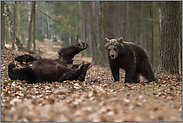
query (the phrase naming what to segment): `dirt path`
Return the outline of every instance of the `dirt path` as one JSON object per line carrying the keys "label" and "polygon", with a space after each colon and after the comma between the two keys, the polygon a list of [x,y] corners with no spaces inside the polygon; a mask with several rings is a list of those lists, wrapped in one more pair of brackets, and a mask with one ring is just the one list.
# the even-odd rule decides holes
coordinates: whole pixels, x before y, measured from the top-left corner
{"label": "dirt path", "polygon": [[43,52],[43,57],[46,58],[55,58],[59,55],[57,55],[57,51],[61,48],[62,42],[60,40],[57,42],[52,42],[52,40],[46,39],[45,37],[44,42],[42,42],[36,41],[36,43],[37,47],[41,49]]}
{"label": "dirt path", "polygon": [[[121,80],[118,82],[114,82],[109,67],[94,66],[88,71],[84,82],[76,81],[66,81],[62,83],[57,82],[47,83],[27,84],[23,81],[11,81],[7,75],[7,68],[8,62],[15,57],[11,55],[4,48],[1,52],[1,75],[1,121],[30,122],[38,122],[42,121],[51,122],[106,122],[123,122],[127,121],[133,122],[137,121],[144,122],[149,122],[182,121],[182,76],[180,76],[161,74],[156,75],[157,81],[148,83],[142,76],[141,78],[141,82],[131,84],[127,83],[123,83],[125,75],[123,71],[120,71]],[[92,60],[89,58],[85,58],[81,59],[79,56],[75,58],[80,62],[82,60]],[[49,44],[47,49],[51,48]],[[6,56],[11,57],[8,60]],[[54,53],[49,53],[53,56]]]}

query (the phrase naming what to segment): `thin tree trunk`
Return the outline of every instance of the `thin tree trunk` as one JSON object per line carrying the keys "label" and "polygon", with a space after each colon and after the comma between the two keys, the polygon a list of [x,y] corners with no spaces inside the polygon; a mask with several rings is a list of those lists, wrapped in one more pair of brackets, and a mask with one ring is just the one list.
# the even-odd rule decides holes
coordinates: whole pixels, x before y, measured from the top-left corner
{"label": "thin tree trunk", "polygon": [[15,47],[15,43],[16,33],[15,35],[16,29],[16,7],[17,1],[15,1],[14,8],[14,16],[13,25],[13,29],[12,42],[12,48],[14,51]]}
{"label": "thin tree trunk", "polygon": [[153,1],[153,27],[154,33],[153,31],[154,46],[154,50],[155,48],[154,53],[154,65],[156,69],[158,67],[159,55],[159,14],[158,10],[159,12],[158,3],[156,0],[154,3]]}
{"label": "thin tree trunk", "polygon": [[47,37],[50,41],[51,37],[51,33],[50,24],[50,21],[48,17],[46,20],[47,24],[46,22],[47,26],[46,25],[47,28]]}
{"label": "thin tree trunk", "polygon": [[92,60],[94,63],[95,59],[96,52],[95,47],[95,40],[94,27],[93,13],[92,10],[92,2],[90,2],[90,8],[89,6],[90,10],[89,9],[90,15],[89,13],[90,17],[89,15],[90,19],[90,23],[91,35],[92,49]]}
{"label": "thin tree trunk", "polygon": [[114,2],[113,1],[111,2],[106,2],[106,25],[107,29],[106,30],[107,38],[111,39],[114,38],[115,38],[114,33],[114,18],[113,20],[114,16]]}
{"label": "thin tree trunk", "polygon": [[4,1],[1,1],[1,41],[4,45],[5,43],[5,22],[4,9]]}
{"label": "thin tree trunk", "polygon": [[20,28],[21,22],[20,24],[21,17],[20,13],[21,15],[20,6],[21,8],[20,3],[19,1],[17,4],[17,33],[16,33],[18,38],[20,38]]}
{"label": "thin tree trunk", "polygon": [[33,49],[35,52],[36,48],[35,35],[35,34],[36,29],[35,31],[36,24],[36,16],[35,9],[36,1],[33,1]]}
{"label": "thin tree trunk", "polygon": [[31,47],[32,33],[32,24],[33,14],[33,10],[34,6],[33,2],[31,2],[32,6],[31,9],[31,13],[29,25],[28,39],[27,46],[27,48],[30,49]]}
{"label": "thin tree trunk", "polygon": [[[5,21],[5,25],[4,38],[4,43],[6,44],[8,40],[8,33],[7,20],[7,16],[4,21]],[[4,5],[4,7],[5,7],[5,6]]]}
{"label": "thin tree trunk", "polygon": [[128,1],[124,2],[124,6],[123,13],[124,20],[123,23],[124,21],[123,26],[123,37],[125,40],[129,40],[127,39],[128,25],[128,2],[126,2]]}
{"label": "thin tree trunk", "polygon": [[[22,17],[21,20],[21,35],[22,39],[21,37],[22,43],[24,46],[25,44],[26,39],[25,32],[25,17]],[[25,7],[24,6],[24,2],[21,2],[21,6]],[[20,11],[22,12],[22,7]]]}
{"label": "thin tree trunk", "polygon": [[150,21],[146,19],[148,16],[148,9],[149,11],[148,6],[148,2],[144,2],[144,6],[142,10],[145,11],[145,15],[144,13],[143,18],[144,25],[142,25],[143,29],[143,46],[142,44],[143,48],[145,48],[148,52],[147,42],[148,44],[148,35],[149,37],[148,31],[149,27],[148,29],[148,21]]}
{"label": "thin tree trunk", "polygon": [[64,46],[68,46],[69,44],[69,33],[66,33],[64,36]]}
{"label": "thin tree trunk", "polygon": [[86,51],[88,56],[91,56],[90,52],[91,54],[91,44],[92,46],[91,42],[90,37],[91,39],[90,25],[90,17],[89,10],[90,12],[89,6],[90,8],[90,3],[88,2],[84,2],[84,8],[85,14],[85,18],[86,30],[85,28],[86,32],[86,41],[89,45],[89,46]]}
{"label": "thin tree trunk", "polygon": [[148,6],[147,4],[147,19],[146,17],[147,23],[147,39],[148,43],[147,41],[147,47],[150,58],[150,60],[152,64],[152,65],[154,69],[154,54],[153,49],[154,51],[153,42],[153,24],[152,20],[149,20],[149,18],[153,18],[152,14],[151,13],[152,9],[151,5],[152,7],[152,2],[147,2]]}
{"label": "thin tree trunk", "polygon": [[76,38],[76,43],[79,43],[79,35],[77,35]]}
{"label": "thin tree trunk", "polygon": [[83,6],[83,4],[80,0],[79,5],[79,11],[81,24],[81,42],[85,42],[85,25],[84,17],[84,13],[83,9],[84,11]]}
{"label": "thin tree trunk", "polygon": [[180,38],[179,36],[180,41],[179,46],[180,49],[178,50],[180,51],[179,56],[180,57],[179,60],[180,58],[179,64],[180,62],[180,67],[179,74],[182,75],[182,2],[180,2],[180,16],[179,14],[180,20],[180,26],[179,31],[180,29],[180,36],[179,34]]}

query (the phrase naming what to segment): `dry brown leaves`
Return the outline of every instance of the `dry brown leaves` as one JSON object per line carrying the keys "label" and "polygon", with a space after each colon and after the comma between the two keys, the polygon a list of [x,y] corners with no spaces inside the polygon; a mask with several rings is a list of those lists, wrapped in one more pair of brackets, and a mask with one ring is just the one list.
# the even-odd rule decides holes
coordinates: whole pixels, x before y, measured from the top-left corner
{"label": "dry brown leaves", "polygon": [[47,83],[27,84],[23,81],[12,81],[8,79],[7,72],[7,66],[11,59],[7,59],[6,56],[2,57],[2,50],[1,53],[1,121],[30,122],[38,122],[42,121],[59,122],[68,122],[66,121],[75,122],[113,122],[138,121],[145,122],[152,121],[150,122],[162,121],[182,121],[181,114],[182,116],[182,80],[180,76],[160,74],[156,75],[157,79],[158,78],[156,82],[146,82],[142,76],[141,78],[141,82],[129,84],[130,83],[123,83],[125,74],[121,70],[121,81],[114,83],[109,67],[106,68],[98,66],[93,66],[87,73],[86,78],[84,82],[74,81],[66,81],[62,83],[57,82]]}

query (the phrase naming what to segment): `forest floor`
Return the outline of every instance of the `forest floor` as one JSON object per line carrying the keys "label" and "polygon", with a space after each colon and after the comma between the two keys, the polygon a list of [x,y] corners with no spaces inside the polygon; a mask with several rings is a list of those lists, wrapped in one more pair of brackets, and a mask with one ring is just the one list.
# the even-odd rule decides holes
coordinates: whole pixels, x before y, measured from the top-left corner
{"label": "forest floor", "polygon": [[[157,81],[151,82],[147,82],[147,80],[142,77],[140,83],[123,83],[125,74],[121,69],[120,73],[121,79],[119,82],[113,82],[113,78],[109,67],[94,66],[88,70],[86,77],[84,82],[76,81],[66,81],[62,83],[57,82],[47,83],[28,84],[23,81],[11,81],[8,76],[7,67],[9,62],[14,59],[15,56],[3,46],[1,46],[1,121],[18,122],[37,122],[41,121],[52,122],[106,122],[123,122],[127,121],[154,122],[159,122],[182,121],[182,76],[168,74],[156,74]],[[91,58],[83,58],[79,55],[75,58],[78,63],[84,60],[91,63]],[[57,57],[56,53],[50,53],[50,57]],[[52,45],[49,44],[48,47]]]}

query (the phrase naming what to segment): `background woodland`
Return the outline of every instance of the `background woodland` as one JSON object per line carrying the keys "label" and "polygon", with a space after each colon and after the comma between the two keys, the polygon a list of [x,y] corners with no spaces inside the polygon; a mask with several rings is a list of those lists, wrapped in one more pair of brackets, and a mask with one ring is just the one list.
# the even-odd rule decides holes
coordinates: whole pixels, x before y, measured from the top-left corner
{"label": "background woodland", "polygon": [[80,42],[86,42],[89,44],[89,48],[81,55],[85,56],[92,57],[92,60],[95,64],[103,66],[108,62],[105,50],[105,38],[116,38],[123,37],[125,41],[133,42],[146,49],[152,64],[156,72],[165,72],[181,74],[182,68],[182,5],[182,1],[172,2],[156,2],[151,1],[149,2],[127,2],[123,1],[115,2],[106,1],[78,2],[64,2],[60,1],[54,2],[40,1],[42,2],[33,1],[29,2],[17,1],[1,1],[1,44],[11,44],[13,50],[16,44],[19,50],[23,49],[26,51],[33,52],[40,49],[36,44],[35,40],[42,42],[46,38],[51,41],[51,39],[56,42],[59,40],[63,41],[62,46],[66,46]]}
{"label": "background woodland", "polygon": [[[172,2],[168,1],[154,2],[126,2],[122,1],[116,2],[105,1],[69,2],[57,1],[53,2],[41,1],[42,2],[34,1],[1,1],[1,121],[4,122],[168,122],[182,122],[182,1]],[[41,82],[27,85],[26,81],[15,80],[11,80],[8,75],[8,64],[18,55],[26,54],[37,55],[45,58],[49,57],[54,59],[58,57],[57,50],[79,42],[87,42],[90,46],[75,57],[74,60],[79,65],[82,61],[95,63],[87,72],[84,82],[68,80],[62,83],[55,81],[50,83],[46,82]],[[105,37],[110,38],[116,38],[123,37],[126,42],[133,42],[144,48],[147,52],[155,71],[156,81],[149,82],[142,76],[140,76],[140,83],[123,83],[125,79],[125,72],[120,69],[120,81],[113,83],[113,78],[108,62],[107,55],[105,49]]]}

